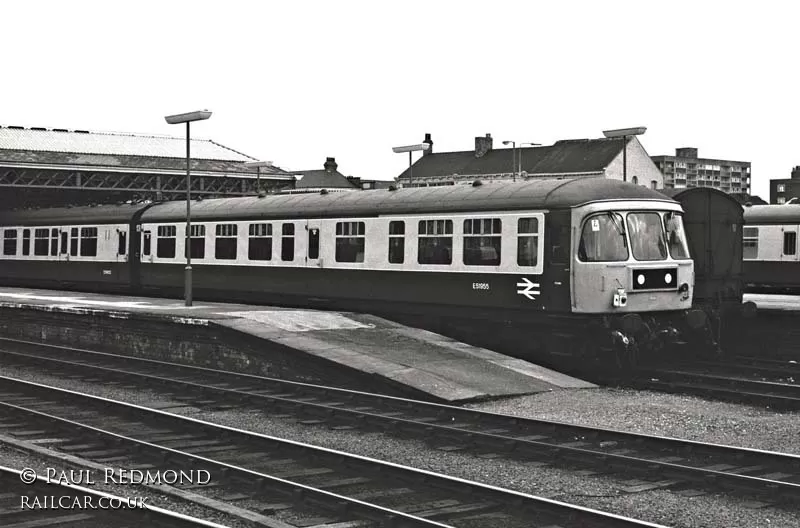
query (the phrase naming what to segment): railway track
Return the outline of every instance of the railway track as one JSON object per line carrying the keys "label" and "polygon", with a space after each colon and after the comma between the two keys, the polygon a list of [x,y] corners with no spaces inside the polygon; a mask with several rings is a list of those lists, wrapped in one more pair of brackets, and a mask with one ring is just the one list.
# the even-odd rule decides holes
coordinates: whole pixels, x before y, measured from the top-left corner
{"label": "railway track", "polygon": [[158,528],[224,528],[222,525],[186,516],[147,504],[136,498],[117,496],[50,480],[40,475],[24,475],[21,470],[0,466],[0,519],[4,528],[34,528],[39,527],[62,528],[106,528],[110,526],[117,528],[136,528],[143,526]]}
{"label": "railway track", "polygon": [[800,410],[800,364],[789,360],[780,360],[738,356],[725,361],[694,361],[664,366],[655,366],[638,369],[634,374],[632,384],[637,387],[671,392],[692,393],[737,402],[758,405],[764,405],[777,409],[793,411]]}
{"label": "railway track", "polygon": [[254,502],[257,509],[295,508],[308,526],[308,515],[324,513],[324,518],[314,519],[316,524],[363,520],[390,526],[441,527],[584,527],[652,527],[656,525],[551,500],[332,450],[230,428],[143,407],[0,376],[0,432],[72,453],[89,460],[118,467],[146,468],[151,471],[207,471],[209,476],[205,484],[212,493]]}
{"label": "railway track", "polygon": [[162,362],[35,343],[13,341],[17,351],[7,350],[12,342],[6,340],[6,351],[0,348],[0,356],[5,364],[40,365],[89,380],[112,379],[155,389],[159,387],[194,406],[215,408],[230,407],[264,409],[297,417],[307,423],[324,423],[330,426],[389,431],[424,439],[436,447],[447,450],[468,450],[484,456],[498,456],[585,469],[589,467],[600,473],[639,478],[639,490],[680,487],[719,489],[756,496],[768,502],[795,501],[800,497],[800,456],[638,434],[488,413],[449,406]]}

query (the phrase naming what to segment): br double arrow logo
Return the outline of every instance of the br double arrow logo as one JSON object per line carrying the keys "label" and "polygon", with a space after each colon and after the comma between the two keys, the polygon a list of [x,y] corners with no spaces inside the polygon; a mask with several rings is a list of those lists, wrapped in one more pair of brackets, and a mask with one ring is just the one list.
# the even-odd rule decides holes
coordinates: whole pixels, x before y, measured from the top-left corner
{"label": "br double arrow logo", "polygon": [[526,297],[531,300],[535,300],[535,295],[540,295],[539,283],[535,283],[531,282],[528,278],[522,278],[521,281],[516,284],[517,288],[517,294],[522,295]]}

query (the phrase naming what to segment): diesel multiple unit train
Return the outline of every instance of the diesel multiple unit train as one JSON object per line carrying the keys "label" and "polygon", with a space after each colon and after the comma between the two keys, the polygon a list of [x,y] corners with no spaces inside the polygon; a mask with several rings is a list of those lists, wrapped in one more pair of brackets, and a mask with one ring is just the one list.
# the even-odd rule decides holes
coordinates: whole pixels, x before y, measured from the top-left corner
{"label": "diesel multiple unit train", "polygon": [[195,200],[192,204],[190,232],[186,238],[186,205],[183,201],[139,204],[0,212],[0,278],[5,285],[179,296],[183,293],[186,239],[194,273],[194,290],[198,298],[383,313],[446,314],[482,321],[510,321],[530,329],[530,339],[551,347],[553,336],[569,336],[579,349],[594,348],[632,353],[657,349],[671,340],[684,340],[705,332],[709,322],[702,311],[691,310],[694,290],[694,263],[690,257],[680,204],[655,190],[607,179],[592,178],[446,187]]}
{"label": "diesel multiple unit train", "polygon": [[782,204],[780,205],[760,205],[746,206],[744,212],[745,225],[743,236],[743,267],[746,289],[753,292],[800,293],[800,252],[798,252],[798,232],[800,232],[800,204]]}

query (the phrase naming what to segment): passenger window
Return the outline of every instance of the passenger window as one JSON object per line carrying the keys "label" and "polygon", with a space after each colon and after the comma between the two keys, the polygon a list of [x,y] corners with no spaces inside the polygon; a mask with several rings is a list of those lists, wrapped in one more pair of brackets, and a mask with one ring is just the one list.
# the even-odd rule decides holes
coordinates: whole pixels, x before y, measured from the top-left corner
{"label": "passenger window", "polygon": [[796,255],[797,232],[788,232],[788,231],[784,232],[783,249],[783,255]]}
{"label": "passenger window", "polygon": [[336,238],[335,242],[336,248],[336,252],[335,256],[336,262],[364,262],[365,242],[365,222],[337,222],[336,227]]}
{"label": "passenger window", "polygon": [[251,260],[272,260],[272,224],[265,224],[249,224],[249,237],[248,258]]}
{"label": "passenger window", "polygon": [[452,220],[420,220],[418,226],[418,264],[430,264],[447,265],[451,264],[452,260],[453,231]]}
{"label": "passenger window", "polygon": [[293,261],[295,248],[294,243],[295,226],[291,223],[284,223],[282,226],[281,249],[281,261]]}
{"label": "passenger window", "polygon": [[17,239],[18,233],[16,229],[5,229],[3,235],[3,254],[10,256],[15,256],[17,251]]}
{"label": "passenger window", "polygon": [[143,241],[142,256],[151,256],[151,231],[145,231],[143,234]]}
{"label": "passenger window", "polygon": [[757,258],[758,254],[758,246],[759,228],[755,227],[744,227],[742,232],[743,236],[743,259],[753,260]]}
{"label": "passenger window", "polygon": [[118,255],[125,255],[127,251],[127,233],[124,231],[118,231]]}
{"label": "passenger window", "polygon": [[222,260],[235,260],[237,256],[237,237],[238,229],[236,224],[221,224],[216,226],[215,253],[215,258]]}
{"label": "passenger window", "polygon": [[176,237],[177,233],[176,226],[172,225],[170,226],[158,226],[157,231],[157,239],[156,256],[159,258],[175,258],[176,250]]}
{"label": "passenger window", "polygon": [[388,259],[389,263],[395,264],[404,263],[404,243],[405,221],[391,221],[389,224],[389,250]]}
{"label": "passenger window", "polygon": [[490,265],[495,266],[500,264],[501,258],[501,219],[464,219],[464,232],[463,261],[465,265]]}
{"label": "passenger window", "polygon": [[190,245],[190,256],[194,259],[205,259],[205,245],[206,225],[191,225],[189,245]]}
{"label": "passenger window", "polygon": [[34,256],[47,256],[49,251],[49,228],[38,228],[34,230]]}
{"label": "passenger window", "polygon": [[81,238],[80,243],[80,256],[85,256],[92,257],[97,256],[97,251],[98,227],[85,227],[80,229],[80,234]]}
{"label": "passenger window", "polygon": [[319,259],[319,228],[311,228],[307,230],[309,235],[308,242],[308,259]]}
{"label": "passenger window", "polygon": [[539,222],[538,218],[520,218],[518,221],[518,233],[517,240],[518,244],[517,251],[517,262],[518,266],[536,266],[538,262],[539,228]]}
{"label": "passenger window", "polygon": [[60,249],[60,253],[65,256],[68,252],[68,233],[66,230],[61,232]]}

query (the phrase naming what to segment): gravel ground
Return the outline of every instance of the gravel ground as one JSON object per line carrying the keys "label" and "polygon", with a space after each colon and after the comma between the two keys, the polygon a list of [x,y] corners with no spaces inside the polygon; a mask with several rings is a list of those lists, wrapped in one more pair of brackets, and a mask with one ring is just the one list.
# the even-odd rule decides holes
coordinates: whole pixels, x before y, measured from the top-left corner
{"label": "gravel ground", "polygon": [[[398,439],[381,434],[330,430],[324,426],[309,426],[251,411],[229,411],[211,412],[186,407],[180,414],[278,437],[282,437],[407,465],[581,505],[668,526],[716,528],[800,527],[800,511],[765,507],[720,494],[702,494],[692,498],[664,489],[631,494],[621,491],[627,484],[603,475],[584,475],[576,471],[436,450],[419,441]],[[798,413],[781,414],[731,404],[708,402],[697,398],[637,391],[596,389],[577,391],[563,391],[471,406],[493,411],[722,443],[800,453]],[[25,369],[2,368],[0,374],[21,378],[144,405],[166,399],[156,392],[127,390],[62,379]]]}

